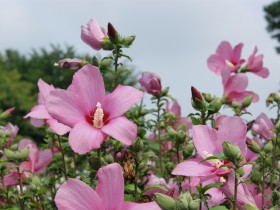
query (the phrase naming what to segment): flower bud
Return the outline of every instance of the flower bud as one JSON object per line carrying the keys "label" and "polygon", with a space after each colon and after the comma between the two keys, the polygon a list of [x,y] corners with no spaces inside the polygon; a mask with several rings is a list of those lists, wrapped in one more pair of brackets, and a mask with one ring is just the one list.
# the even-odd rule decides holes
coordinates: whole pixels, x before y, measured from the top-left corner
{"label": "flower bud", "polygon": [[175,139],[177,138],[177,131],[175,130],[170,126],[167,127],[167,132],[170,138]]}
{"label": "flower bud", "polygon": [[161,94],[162,87],[161,85],[161,81],[159,76],[153,73],[147,72],[143,72],[141,77],[139,81],[140,84],[144,90],[148,93],[153,95],[154,96],[159,97]]}
{"label": "flower bud", "polygon": [[252,102],[253,98],[253,96],[251,95],[246,97],[245,97],[242,102],[242,108],[245,108],[250,106]]}
{"label": "flower bud", "polygon": [[264,150],[266,153],[270,153],[271,152],[273,148],[272,141],[267,142],[264,146]]}
{"label": "flower bud", "polygon": [[192,98],[192,104],[193,108],[197,110],[202,110],[200,109],[204,108],[203,97],[201,94],[196,88],[192,86],[191,88]]}
{"label": "flower bud", "polygon": [[243,158],[241,151],[239,147],[230,143],[226,141],[225,141],[222,146],[223,146],[223,150],[224,154],[228,160],[232,162],[233,163],[235,164],[233,165],[238,165]]}
{"label": "flower bud", "polygon": [[213,100],[215,99],[210,95],[212,94],[206,93],[202,93],[203,97],[207,103],[209,103]]}
{"label": "flower bud", "polygon": [[185,158],[186,159],[190,157],[193,153],[194,149],[194,145],[192,144],[188,144],[183,150],[183,154]]}
{"label": "flower bud", "polygon": [[259,184],[261,183],[261,178],[262,176],[260,171],[258,170],[252,170],[250,174],[250,179],[253,183],[258,185]]}
{"label": "flower bud", "polygon": [[33,176],[31,181],[30,186],[32,190],[39,190],[41,186],[41,182],[39,177],[35,175],[36,176]]}
{"label": "flower bud", "polygon": [[10,108],[6,110],[0,114],[0,120],[6,119],[7,118],[11,116],[15,109],[15,107],[11,107],[13,108]]}
{"label": "flower bud", "polygon": [[221,108],[222,104],[220,100],[221,99],[215,98],[217,99],[212,100],[209,105],[208,108],[208,109],[211,113],[215,113],[219,112],[219,111]]}
{"label": "flower bud", "polygon": [[169,91],[169,87],[165,87],[162,91],[162,96],[167,96]]}
{"label": "flower bud", "polygon": [[25,147],[24,149],[20,150],[20,156],[21,160],[26,160],[29,155],[30,152],[29,147]]}
{"label": "flower bud", "polygon": [[136,139],[133,144],[132,147],[133,152],[139,153],[140,152],[143,150],[143,142],[141,138],[136,138]]}
{"label": "flower bud", "polygon": [[189,200],[187,194],[188,193],[181,193],[177,200],[176,201],[176,206],[177,208],[175,209],[181,210],[185,210],[189,208]]}
{"label": "flower bud", "polygon": [[75,58],[71,59],[72,58],[66,58],[64,59],[63,59],[59,61],[58,62],[58,66],[63,69],[70,69],[75,70],[79,69],[84,65],[88,63],[84,60],[79,59]]}
{"label": "flower bud", "polygon": [[194,200],[190,202],[189,205],[189,210],[197,210],[198,209],[200,204],[200,200]]}
{"label": "flower bud", "polygon": [[13,152],[14,151],[18,149],[18,144],[14,144],[13,145],[12,144],[10,148]]}
{"label": "flower bud", "polygon": [[101,44],[102,49],[105,50],[109,50],[110,51],[114,49],[114,46],[111,41],[107,38],[107,39],[104,40]]}
{"label": "flower bud", "polygon": [[129,47],[130,46],[131,46],[135,39],[135,36],[127,36],[129,37],[125,37],[123,41],[125,46]]}
{"label": "flower bud", "polygon": [[105,69],[109,67],[112,61],[110,58],[103,58],[100,63],[99,68],[101,69]]}
{"label": "flower bud", "polygon": [[252,139],[247,138],[246,143],[247,147],[253,152],[258,154],[261,150],[259,145],[254,141],[250,140]]}
{"label": "flower bud", "polygon": [[238,168],[237,172],[240,177],[242,177],[243,176],[245,172],[244,173],[244,169],[245,168],[242,167]]}
{"label": "flower bud", "polygon": [[176,210],[176,204],[174,199],[169,196],[159,193],[155,193],[156,198],[155,199],[156,203],[159,205],[162,210]]}
{"label": "flower bud", "polygon": [[8,149],[5,149],[4,152],[5,155],[8,160],[11,161],[15,159],[15,153],[12,151]]}
{"label": "flower bud", "polygon": [[115,39],[117,36],[117,32],[113,25],[109,22],[108,25],[108,33],[107,33],[110,38]]}
{"label": "flower bud", "polygon": [[232,105],[232,108],[236,109],[240,107],[238,106],[240,106],[238,102],[234,99],[232,102],[231,107]]}
{"label": "flower bud", "polygon": [[178,143],[180,144],[184,143],[186,139],[186,135],[185,131],[181,130],[180,130],[176,133],[178,133]]}
{"label": "flower bud", "polygon": [[91,65],[92,64],[94,66],[99,67],[99,61],[95,55],[92,59]]}
{"label": "flower bud", "polygon": [[187,124],[186,123],[182,123],[178,126],[177,130],[179,130],[186,131],[187,127]]}

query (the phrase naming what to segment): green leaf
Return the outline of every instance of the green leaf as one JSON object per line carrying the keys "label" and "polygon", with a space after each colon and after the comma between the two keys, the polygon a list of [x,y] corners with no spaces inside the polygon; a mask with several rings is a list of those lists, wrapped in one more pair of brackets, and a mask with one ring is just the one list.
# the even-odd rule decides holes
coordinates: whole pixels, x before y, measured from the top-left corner
{"label": "green leaf", "polygon": [[153,158],[159,157],[152,151],[147,151],[149,152],[145,152],[143,155],[144,158],[148,158],[155,157]]}
{"label": "green leaf", "polygon": [[224,206],[216,206],[209,209],[210,210],[227,210],[229,209]]}
{"label": "green leaf", "polygon": [[192,121],[193,126],[194,125],[198,125],[202,124],[201,120],[192,116],[190,116],[190,117]]}
{"label": "green leaf", "polygon": [[220,188],[220,187],[222,184],[222,182],[215,182],[217,183],[209,184],[207,185],[202,188],[203,195],[207,190],[208,190],[212,188]]}
{"label": "green leaf", "polygon": [[164,191],[168,191],[166,188],[166,187],[156,184],[157,185],[152,185],[143,190],[142,193],[143,194],[148,191],[152,189],[159,189]]}

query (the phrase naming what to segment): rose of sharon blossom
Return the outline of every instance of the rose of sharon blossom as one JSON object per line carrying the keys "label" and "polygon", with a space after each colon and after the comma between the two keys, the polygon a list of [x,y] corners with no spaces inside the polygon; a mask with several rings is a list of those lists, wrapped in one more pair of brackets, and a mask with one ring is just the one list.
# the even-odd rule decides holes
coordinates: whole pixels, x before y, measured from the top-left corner
{"label": "rose of sharon blossom", "polygon": [[266,78],[269,76],[269,70],[267,68],[263,67],[263,55],[257,55],[256,57],[257,49],[258,51],[257,47],[255,47],[254,52],[249,56],[248,61],[246,66],[246,70],[255,74],[261,77]]}
{"label": "rose of sharon blossom", "polygon": [[272,122],[267,116],[266,114],[262,113],[257,117],[257,118],[254,123],[252,127],[252,129],[255,133],[259,134],[259,135],[267,140],[271,140],[275,135],[274,131],[273,133],[274,126]]}
{"label": "rose of sharon blossom", "polygon": [[108,136],[112,137],[129,146],[134,141],[137,134],[137,126],[123,115],[129,110],[132,106],[142,99],[144,93],[132,87],[119,85],[112,93],[105,95],[105,91],[103,79],[99,71],[99,69],[91,65],[86,65],[74,74],[71,86],[67,89],[69,90],[58,89],[51,91],[46,104],[48,110],[51,115],[61,123],[68,125],[71,129],[69,136],[69,143],[74,152],[80,154],[84,154],[99,147]]}
{"label": "rose of sharon blossom", "polygon": [[234,74],[236,75],[231,75],[231,73],[229,69],[228,68],[224,68],[222,72],[222,80],[224,91],[224,96],[228,96],[228,100],[229,104],[234,98],[238,103],[242,102],[244,98],[246,98],[248,96],[253,96],[253,102],[257,102],[259,100],[259,96],[255,93],[252,91],[247,91],[246,89],[248,85],[248,78],[246,74],[242,73]]}
{"label": "rose of sharon blossom", "polygon": [[243,42],[239,44],[233,48],[232,47],[230,43],[226,41],[222,41],[224,42],[221,42],[217,49],[215,54],[211,55],[208,59],[207,62],[209,69],[216,73],[216,74],[221,75],[222,71],[223,71],[224,67],[230,68],[230,72],[235,72],[245,61],[246,60],[240,58],[241,56],[241,51],[243,46]]}
{"label": "rose of sharon blossom", "polygon": [[144,90],[148,93],[153,95],[157,97],[161,95],[162,86],[161,85],[161,81],[159,76],[153,73],[149,72],[143,72],[141,77],[139,81],[140,84]]}
{"label": "rose of sharon blossom", "polygon": [[[25,177],[29,177],[30,173],[23,170],[31,171],[34,174],[40,174],[45,172],[47,166],[51,163],[52,157],[52,153],[50,149],[40,150],[38,148],[36,144],[32,141],[28,139],[23,139],[19,142],[18,146],[18,150],[22,150],[27,147],[29,147],[29,154],[27,160],[28,161],[25,161],[20,164],[21,178],[24,181]],[[11,169],[9,175],[4,176],[4,182],[5,186],[11,186],[18,185],[18,177],[19,175],[16,169]]]}
{"label": "rose of sharon blossom", "polygon": [[38,105],[34,106],[31,110],[24,118],[26,118],[30,117],[31,120],[31,124],[36,127],[40,126],[46,123],[50,128],[53,132],[59,135],[63,135],[69,132],[70,128],[64,124],[60,123],[55,119],[51,117],[51,116],[47,110],[45,104],[50,92],[55,89],[53,85],[50,85],[45,82],[41,79],[39,79],[38,84],[39,89],[38,100]]}
{"label": "rose of sharon blossom", "polygon": [[58,190],[56,195],[55,200],[56,205],[59,210],[76,210],[80,209],[85,210],[142,210],[146,209],[153,210],[160,210],[159,206],[154,202],[140,204],[131,202],[124,202],[124,181],[122,168],[118,163],[114,163],[103,167],[99,169],[97,174],[98,178],[98,183],[95,190],[83,182],[77,179],[68,179]]}
{"label": "rose of sharon blossom", "polygon": [[97,20],[90,20],[87,25],[87,27],[81,26],[81,39],[87,44],[91,47],[96,50],[100,50],[102,48],[103,38],[107,37],[107,35],[105,29],[100,27],[96,21]]}
{"label": "rose of sharon blossom", "polygon": [[63,69],[78,69],[82,67],[84,65],[85,61],[80,59],[74,58],[67,58],[63,59],[59,61],[58,62],[58,66]]}

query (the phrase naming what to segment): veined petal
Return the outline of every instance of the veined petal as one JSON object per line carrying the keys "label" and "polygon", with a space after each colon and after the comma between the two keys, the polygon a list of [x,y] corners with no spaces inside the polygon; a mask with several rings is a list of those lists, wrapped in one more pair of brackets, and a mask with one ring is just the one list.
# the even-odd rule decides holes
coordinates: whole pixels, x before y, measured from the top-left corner
{"label": "veined petal", "polygon": [[53,118],[58,120],[59,122],[64,124],[70,127],[74,127],[76,123],[77,123],[84,120],[84,117],[88,114],[87,110],[83,109],[83,105],[81,103],[75,95],[69,91],[64,90],[60,89],[58,89],[51,91],[51,92],[47,99],[46,106],[48,111]]}
{"label": "veined petal", "polygon": [[102,133],[100,129],[95,128],[85,121],[80,121],[82,122],[77,123],[74,128],[70,131],[69,138],[69,143],[73,151],[79,154],[84,154],[91,151],[91,150],[100,148],[100,146],[105,139],[106,138],[106,134]]}
{"label": "veined petal", "polygon": [[81,103],[85,104],[86,110],[87,108],[87,113],[88,113],[92,111],[96,108],[97,101],[98,102],[102,103],[105,96],[105,91],[103,78],[100,73],[98,68],[91,65],[86,65],[79,70],[79,71],[74,74],[71,86],[70,86],[69,90],[73,93],[78,96],[81,101]]}
{"label": "veined petal", "polygon": [[206,159],[208,154],[210,155],[214,155],[218,153],[217,146],[216,147],[217,141],[217,131],[214,129],[206,125],[196,125],[198,126],[193,126],[193,141],[196,148],[199,154],[204,160],[205,157]]}
{"label": "veined petal", "polygon": [[185,161],[178,164],[172,172],[173,175],[193,176],[208,176],[212,174],[214,173],[212,172],[211,171],[215,168],[213,167],[204,163],[199,163],[201,162],[197,159],[191,159],[186,161]]}
{"label": "veined petal", "polygon": [[161,210],[161,209],[157,204],[156,202],[142,203],[126,202],[124,204],[124,210]]}
{"label": "veined petal", "polygon": [[59,135],[63,135],[67,133],[71,130],[71,128],[61,123],[59,123],[56,119],[50,118],[52,119],[48,119],[47,122],[47,123],[52,131]]}
{"label": "veined petal", "polygon": [[59,210],[79,210],[77,209],[86,210],[105,210],[104,205],[103,207],[102,201],[98,194],[91,188],[83,182],[77,179],[68,179],[64,184],[60,186],[57,192],[55,197],[55,201],[56,205]]}
{"label": "veined petal", "polygon": [[124,195],[124,183],[123,172],[122,168],[119,164],[115,163],[113,163],[99,169],[97,174],[98,178],[98,183],[96,187],[96,191],[101,198],[102,198],[103,204],[106,210],[118,210],[123,209]]}
{"label": "veined petal", "polygon": [[133,122],[129,120],[125,117],[118,117],[111,120],[102,127],[101,130],[105,133],[121,142],[126,145],[131,145],[135,139],[137,134],[137,127]]}
{"label": "veined petal", "polygon": [[119,85],[112,93],[107,95],[104,101],[104,107],[103,107],[105,111],[108,115],[108,120],[112,119],[113,118],[121,116],[126,112],[134,105],[138,102],[143,98],[143,92],[129,86],[125,86]]}

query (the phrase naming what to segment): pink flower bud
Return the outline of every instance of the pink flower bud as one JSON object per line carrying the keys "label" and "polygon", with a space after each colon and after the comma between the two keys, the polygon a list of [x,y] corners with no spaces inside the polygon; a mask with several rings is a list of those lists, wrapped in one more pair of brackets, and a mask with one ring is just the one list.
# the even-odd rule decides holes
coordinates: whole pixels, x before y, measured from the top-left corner
{"label": "pink flower bud", "polygon": [[143,71],[142,76],[139,81],[139,82],[143,89],[148,93],[153,95],[157,97],[161,95],[161,89],[162,89],[160,77],[157,75],[153,73],[149,72],[144,72]]}
{"label": "pink flower bud", "polygon": [[191,87],[192,97],[194,101],[195,99],[201,101],[203,100],[201,93],[194,87],[193,86]]}
{"label": "pink flower bud", "polygon": [[58,66],[63,69],[80,69],[85,63],[84,61],[76,58],[70,59],[72,58],[66,58],[64,59],[63,59],[58,62]]}

